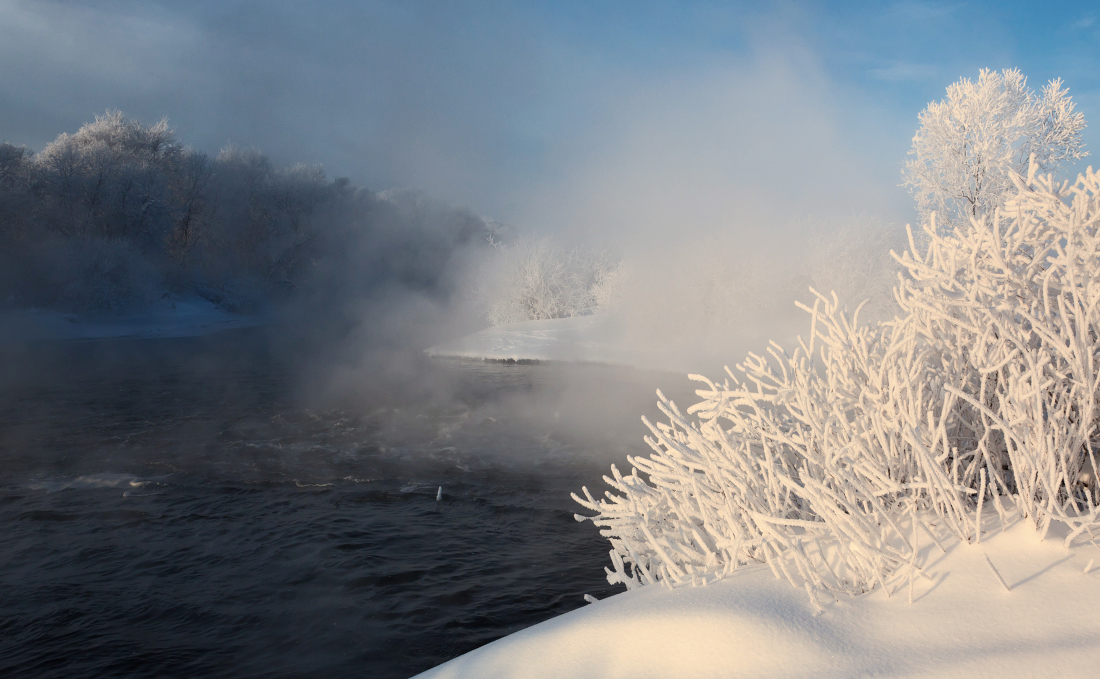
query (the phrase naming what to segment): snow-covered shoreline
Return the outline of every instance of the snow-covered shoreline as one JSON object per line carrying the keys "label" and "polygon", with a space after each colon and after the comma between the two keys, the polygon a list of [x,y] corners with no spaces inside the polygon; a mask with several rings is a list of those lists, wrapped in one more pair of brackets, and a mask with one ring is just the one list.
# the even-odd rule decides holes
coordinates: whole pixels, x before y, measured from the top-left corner
{"label": "snow-covered shoreline", "polygon": [[[696,372],[719,374],[723,365],[733,365],[744,358],[747,352],[766,341],[749,332],[726,331],[717,339],[672,333],[656,334],[644,332],[627,320],[612,314],[594,314],[566,318],[526,321],[495,326],[430,347],[427,351],[430,356],[501,361],[539,361],[601,364],[686,374]],[[789,344],[794,338],[780,334]]]}
{"label": "snow-covered shoreline", "polygon": [[527,321],[495,326],[428,348],[427,353],[434,356],[505,361],[559,361],[601,363],[616,365],[636,365],[636,358],[616,343],[602,317],[589,315],[568,318]]}
{"label": "snow-covered shoreline", "polygon": [[[1073,185],[1038,175],[1034,155],[1027,176],[1010,175],[1018,193],[1005,199],[1005,211],[969,220],[969,227],[941,230],[932,219],[923,226],[924,246],[911,234],[895,290],[898,312],[891,321],[862,322],[837,296],[815,295],[806,342],[765,344],[739,366],[744,378],[716,384],[700,376],[699,402],[684,411],[659,393],[660,408],[670,423],[648,424],[650,457],[634,456],[626,477],[613,466],[605,498],[574,495],[612,546],[608,579],[634,589],[490,644],[421,675],[432,679],[474,677],[909,677],[1094,676],[1100,659],[1100,572],[1100,509],[1097,456],[1100,310],[1100,176],[1090,168]],[[566,360],[607,350],[583,342],[598,336],[595,320],[574,334],[504,326],[462,340],[483,355],[540,351]],[[651,338],[626,332],[609,344],[618,350]],[[737,357],[734,340],[719,347]],[[739,563],[771,566],[744,570]]]}
{"label": "snow-covered shoreline", "polygon": [[[989,531],[977,545],[941,537],[946,554],[928,540],[919,550],[927,578],[913,581],[911,604],[908,586],[902,583],[891,597],[881,588],[856,598],[843,597],[817,610],[803,592],[776,578],[767,566],[750,566],[708,586],[669,588],[652,586],[622,593],[502,638],[417,676],[421,679],[554,679],[668,677],[856,677],[873,676],[941,678],[1091,676],[1100,660],[1100,619],[1095,610],[1100,597],[1100,568],[1090,562],[1100,562],[1100,547],[1081,539],[1068,551],[1055,535],[1041,542],[1028,521],[1018,520],[1003,532],[987,514]],[[993,563],[1011,590],[1002,586],[988,563]]]}
{"label": "snow-covered shoreline", "polygon": [[[842,595],[822,608],[811,603],[806,593],[775,577],[766,565],[745,567],[723,580],[671,589],[656,584],[622,593],[510,635],[418,675],[419,679],[554,679],[668,677],[853,677],[874,676],[970,679],[977,677],[1049,677],[1054,669],[1063,676],[1091,676],[1100,660],[1100,617],[1095,614],[1100,595],[1100,545],[1084,537],[1064,548],[1065,527],[1056,523],[1047,539],[1041,542],[1030,521],[1018,518],[1004,531],[993,512],[987,512],[980,544],[963,543],[943,529],[938,536],[947,553],[927,539],[920,545],[918,566],[931,578],[914,580],[911,605],[908,583],[890,583],[856,599]],[[676,365],[665,356],[637,351],[611,319],[595,315],[497,326],[429,349],[430,355],[493,360],[586,362],[643,367]]]}
{"label": "snow-covered shoreline", "polygon": [[101,315],[85,316],[51,310],[32,309],[0,311],[0,339],[15,341],[84,340],[115,338],[171,338],[201,336],[227,330],[259,326],[267,323],[262,317],[241,315],[229,312],[202,298],[195,296],[170,296],[145,312],[125,315]]}

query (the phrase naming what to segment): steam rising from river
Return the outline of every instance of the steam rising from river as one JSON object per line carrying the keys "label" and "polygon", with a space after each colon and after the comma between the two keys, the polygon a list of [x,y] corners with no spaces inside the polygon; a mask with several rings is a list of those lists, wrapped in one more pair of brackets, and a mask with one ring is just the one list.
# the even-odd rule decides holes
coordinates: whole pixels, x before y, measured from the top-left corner
{"label": "steam rising from river", "polygon": [[[348,175],[353,185],[418,187],[442,205],[463,205],[502,224],[507,235],[554,238],[564,247],[587,247],[620,255],[626,264],[617,297],[604,311],[617,315],[631,341],[681,356],[700,355],[699,368],[711,373],[776,339],[784,343],[804,326],[793,300],[808,299],[807,285],[836,289],[854,304],[867,295],[887,314],[888,249],[897,245],[909,200],[896,185],[908,138],[888,129],[880,105],[829,76],[815,47],[781,11],[737,9],[735,16],[712,12],[707,20],[736,43],[721,48],[631,51],[633,24],[612,35],[632,58],[624,60],[571,28],[548,25],[540,12],[481,5],[458,12],[442,8],[348,4],[306,14],[292,5],[265,4],[261,23],[248,21],[248,12],[214,5],[113,5],[109,10],[16,4],[1,8],[0,55],[12,63],[34,62],[34,69],[11,69],[0,78],[9,92],[66,92],[64,102],[35,94],[10,115],[4,137],[40,148],[60,130],[71,130],[108,105],[149,123],[167,113],[182,140],[212,154],[228,141],[268,152],[277,164],[320,161],[330,177]],[[354,229],[331,242],[332,257],[314,286],[302,292],[273,327],[275,353],[296,366],[303,394],[402,393],[446,399],[450,388],[424,368],[423,348],[472,331],[484,322],[464,290],[492,255],[480,236],[457,245],[432,268],[439,274],[427,285],[410,285],[390,263],[416,260],[419,237],[409,237],[409,224],[395,222],[364,241]],[[94,49],[119,68],[97,74],[73,68],[74,45]],[[567,398],[593,411],[606,406],[580,389]],[[530,409],[555,411],[535,398]]]}

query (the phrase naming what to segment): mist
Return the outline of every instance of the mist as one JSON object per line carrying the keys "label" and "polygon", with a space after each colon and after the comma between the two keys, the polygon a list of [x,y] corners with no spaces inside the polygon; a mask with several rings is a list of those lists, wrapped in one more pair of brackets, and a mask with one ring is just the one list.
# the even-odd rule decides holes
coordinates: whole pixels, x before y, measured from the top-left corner
{"label": "mist", "polygon": [[[837,291],[852,307],[871,298],[871,312],[888,316],[894,271],[889,249],[904,249],[904,224],[913,209],[896,176],[908,139],[892,139],[874,122],[876,103],[830,79],[808,45],[787,27],[770,24],[748,36],[735,54],[693,58],[688,64],[666,64],[654,74],[606,73],[605,90],[586,102],[588,117],[559,129],[539,147],[540,168],[518,179],[479,174],[479,163],[463,169],[463,181],[493,187],[494,197],[478,202],[479,190],[466,189],[466,203],[493,207],[486,216],[503,225],[505,241],[548,239],[562,248],[581,247],[620,259],[625,265],[617,300],[604,308],[615,312],[624,334],[643,351],[668,355],[654,364],[679,373],[689,369],[717,372],[774,339],[788,344],[805,328],[806,315],[795,307],[794,300],[813,301],[808,287]],[[435,311],[438,324],[420,329],[440,341],[475,330],[474,313],[462,300]],[[416,177],[438,195],[454,195],[455,188],[436,175],[446,166],[450,147],[444,145],[438,164]],[[342,355],[376,355],[373,343],[360,337],[340,350]],[[405,305],[396,303],[389,331],[425,317],[396,311]],[[860,267],[871,270],[861,283],[844,277]],[[492,266],[492,261],[479,261],[467,274]]]}
{"label": "mist", "polygon": [[[809,330],[808,315],[794,305],[834,291],[851,310],[866,299],[862,319],[891,318],[896,265],[888,252],[905,250],[904,226],[916,217],[911,197],[897,184],[920,108],[973,66],[963,54],[928,68],[900,68],[893,57],[850,54],[830,47],[838,19],[817,9],[692,6],[685,10],[569,7],[565,18],[551,9],[492,3],[335,3],[318,12],[295,4],[0,2],[0,108],[0,326],[0,411],[7,419],[0,442],[26,473],[151,473],[149,459],[178,473],[328,483],[379,477],[423,490],[463,483],[467,470],[591,470],[647,453],[640,415],[657,422],[656,388],[686,407],[696,400],[687,372],[715,378],[773,340],[788,349]],[[424,350],[504,321],[540,317],[492,313],[523,278],[510,278],[510,251],[571,285],[557,316],[600,318],[621,349],[646,359],[633,369],[576,365],[497,365],[432,358]],[[262,318],[257,329],[198,338],[73,342],[21,338],[24,320],[53,312],[64,326],[138,316],[196,297],[228,314]],[[171,154],[120,151],[81,129],[121,111],[107,129],[158,129]],[[1095,99],[1095,84],[1078,74],[1082,107]],[[939,20],[906,15],[905,22],[930,29]],[[134,435],[131,411],[142,412],[143,434]]]}
{"label": "mist", "polygon": [[[904,249],[904,225],[915,217],[911,199],[897,184],[918,111],[972,56],[962,51],[935,65],[907,65],[876,38],[878,55],[838,52],[828,42],[857,30],[888,31],[888,20],[923,27],[949,17],[965,20],[961,9],[897,7],[859,23],[817,8],[693,4],[673,10],[654,5],[629,13],[613,8],[515,6],[487,1],[457,8],[438,3],[335,3],[316,13],[290,3],[38,3],[0,3],[0,56],[13,66],[2,77],[4,140],[37,150],[110,108],[149,125],[166,115],[177,138],[195,153],[215,159],[224,148],[257,149],[276,170],[301,164],[323,171],[325,191],[347,191],[339,206],[316,216],[325,236],[310,247],[317,266],[269,309],[279,321],[278,342],[301,368],[303,389],[315,394],[366,383],[433,392],[424,375],[422,349],[485,327],[488,321],[477,286],[496,264],[487,237],[507,243],[545,239],[563,249],[580,248],[623,263],[614,298],[602,302],[628,339],[669,370],[717,372],[774,339],[788,345],[806,322],[793,302],[833,290],[852,307],[870,298],[867,314],[889,316],[892,263],[887,252]],[[993,21],[982,45],[996,39]]]}
{"label": "mist", "polygon": [[[790,7],[724,12],[702,4],[681,17],[658,12],[638,21],[588,13],[588,28],[549,21],[544,10],[483,3],[459,10],[438,5],[338,4],[317,15],[289,5],[193,5],[116,3],[106,6],[5,3],[6,58],[29,68],[7,75],[7,91],[41,92],[42,81],[70,92],[62,103],[31,94],[10,108],[2,135],[10,142],[42,150],[60,130],[71,132],[107,107],[148,124],[166,115],[178,140],[214,160],[224,147],[259,150],[275,170],[313,163],[325,174],[319,190],[346,193],[312,216],[320,236],[297,261],[313,261],[311,271],[294,275],[294,290],[252,294],[276,321],[276,349],[294,364],[304,394],[407,393],[446,400],[449,390],[425,365],[424,348],[487,326],[483,301],[475,298],[479,275],[496,265],[486,237],[514,241],[548,239],[559,247],[588,249],[623,263],[614,300],[604,301],[625,339],[672,373],[659,386],[669,389],[687,369],[716,373],[773,340],[790,343],[805,321],[793,301],[809,299],[808,287],[835,288],[854,305],[873,297],[887,314],[890,248],[896,246],[911,205],[896,177],[907,143],[880,122],[881,103],[836,77]],[[109,67],[69,70],[58,67],[84,51]],[[841,281],[843,273],[871,260],[874,270],[862,284]],[[672,31],[656,39],[652,21],[664,22]],[[821,266],[825,253],[835,260],[828,271]],[[244,190],[225,185],[223,196]]]}
{"label": "mist", "polygon": [[[0,604],[8,632],[0,674],[39,676],[410,676],[506,635],[618,593],[607,572],[608,542],[570,495],[585,487],[601,498],[609,465],[626,474],[663,455],[661,427],[675,407],[658,408],[658,390],[684,412],[703,397],[689,373],[720,381],[749,355],[793,346],[811,330],[804,304],[832,294],[863,321],[892,320],[906,225],[920,226],[913,197],[900,183],[922,109],[981,68],[1022,70],[1034,90],[1059,76],[1086,117],[1100,104],[1100,20],[1086,2],[1038,14],[1029,3],[600,2],[196,0],[0,0],[0,467],[0,577],[11,594]],[[710,555],[703,521],[680,532]],[[685,508],[700,498],[695,470],[684,474]],[[863,420],[840,416],[838,432]]]}

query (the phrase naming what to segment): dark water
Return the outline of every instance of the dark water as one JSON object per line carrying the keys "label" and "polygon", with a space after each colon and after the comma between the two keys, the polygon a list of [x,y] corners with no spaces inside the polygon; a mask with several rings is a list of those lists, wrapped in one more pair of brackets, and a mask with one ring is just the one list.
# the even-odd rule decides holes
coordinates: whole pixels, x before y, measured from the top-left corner
{"label": "dark water", "polygon": [[[417,363],[418,387],[304,395],[298,367],[274,357],[254,335],[228,333],[208,339],[120,341],[22,348],[5,354],[0,420],[0,676],[68,677],[203,676],[260,677],[406,677],[524,627],[584,605],[582,594],[612,595],[603,575],[608,546],[591,525],[575,523],[569,492],[598,483],[608,463],[642,451],[639,415],[652,401],[652,384],[625,370],[427,361]],[[370,370],[343,381],[370,383]]]}

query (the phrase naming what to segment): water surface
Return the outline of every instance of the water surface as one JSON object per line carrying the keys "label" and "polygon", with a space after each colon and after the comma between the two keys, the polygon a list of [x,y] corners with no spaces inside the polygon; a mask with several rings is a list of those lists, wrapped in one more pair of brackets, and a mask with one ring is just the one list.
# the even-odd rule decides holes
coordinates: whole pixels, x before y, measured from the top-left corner
{"label": "water surface", "polygon": [[273,353],[257,331],[241,331],[208,338],[94,342],[9,349],[0,400],[0,676],[65,677],[223,676],[244,677],[406,677],[507,634],[583,605],[583,593],[602,597],[615,593],[602,576],[609,546],[590,524],[576,524],[570,492],[585,484],[596,490],[608,463],[644,451],[637,415],[652,408],[652,376],[593,366],[514,365],[424,360],[416,389],[369,388],[306,394],[298,367]]}

